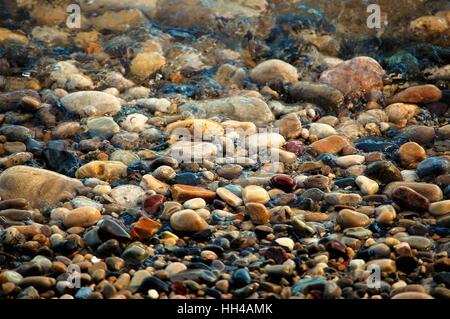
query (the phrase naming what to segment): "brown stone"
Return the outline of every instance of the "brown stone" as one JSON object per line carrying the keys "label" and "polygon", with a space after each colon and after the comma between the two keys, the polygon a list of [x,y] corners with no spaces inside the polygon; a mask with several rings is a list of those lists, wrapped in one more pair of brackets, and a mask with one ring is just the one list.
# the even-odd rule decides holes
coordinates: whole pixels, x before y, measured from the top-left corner
{"label": "brown stone", "polygon": [[137,239],[139,240],[143,240],[148,239],[152,237],[161,229],[162,225],[158,222],[151,219],[147,217],[143,216],[138,221],[133,227],[130,233],[132,237]]}
{"label": "brown stone", "polygon": [[406,89],[396,94],[388,100],[391,103],[411,103],[416,104],[433,102],[438,101],[442,98],[442,93],[440,89],[435,86],[430,84],[425,85],[413,86]]}
{"label": "brown stone", "polygon": [[313,152],[318,154],[329,153],[335,154],[339,153],[346,147],[352,146],[351,145],[347,139],[341,136],[335,135],[333,135],[317,141],[311,144],[309,147]]}
{"label": "brown stone", "polygon": [[416,168],[418,164],[419,163],[426,158],[426,152],[423,147],[422,147],[418,144],[414,142],[408,142],[404,144],[399,148],[399,157],[401,162],[404,167],[409,168]]}
{"label": "brown stone", "polygon": [[190,199],[195,198],[203,198],[207,203],[215,199],[216,193],[212,191],[199,187],[187,185],[176,184],[172,186],[172,193],[173,199],[179,202],[184,202]]}
{"label": "brown stone", "polygon": [[246,203],[245,206],[252,222],[255,224],[259,225],[260,224],[264,224],[268,223],[270,219],[270,215],[268,210],[263,204],[259,203]]}

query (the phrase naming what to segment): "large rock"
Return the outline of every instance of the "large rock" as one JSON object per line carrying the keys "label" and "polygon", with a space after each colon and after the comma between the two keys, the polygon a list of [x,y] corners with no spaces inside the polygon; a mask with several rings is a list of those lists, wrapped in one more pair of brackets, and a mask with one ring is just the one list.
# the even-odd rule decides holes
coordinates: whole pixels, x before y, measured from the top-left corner
{"label": "large rock", "polygon": [[350,98],[360,98],[365,96],[372,91],[379,91],[383,88],[383,83],[382,79],[385,73],[382,67],[378,63],[377,61],[369,57],[361,56],[345,61],[330,69],[323,72],[320,77],[319,81],[337,89]]}
{"label": "large rock", "polygon": [[140,10],[136,9],[132,9],[128,10],[122,10],[117,12],[109,11],[99,16],[91,18],[90,21],[93,24],[94,28],[100,31],[103,30],[109,30],[119,32],[123,32],[128,30],[131,26],[140,24],[146,22],[147,20],[144,14]]}
{"label": "large rock", "polygon": [[71,198],[75,196],[77,192],[83,185],[80,181],[48,170],[25,166],[14,166],[4,171],[0,176],[0,196],[2,199],[25,198],[30,202],[31,207],[41,208],[45,208],[49,206],[55,205],[62,200]]}
{"label": "large rock", "polygon": [[200,105],[205,109],[207,116],[213,116],[221,114],[232,120],[247,122],[252,122],[258,126],[263,126],[273,121],[274,117],[268,106],[265,102],[258,98],[252,97],[234,96],[232,97],[207,101]]}
{"label": "large rock", "polygon": [[69,111],[77,114],[82,117],[97,116],[110,115],[114,115],[121,110],[121,104],[118,98],[114,96],[107,93],[95,91],[81,91],[79,92],[72,93],[62,98],[61,101],[64,107]]}

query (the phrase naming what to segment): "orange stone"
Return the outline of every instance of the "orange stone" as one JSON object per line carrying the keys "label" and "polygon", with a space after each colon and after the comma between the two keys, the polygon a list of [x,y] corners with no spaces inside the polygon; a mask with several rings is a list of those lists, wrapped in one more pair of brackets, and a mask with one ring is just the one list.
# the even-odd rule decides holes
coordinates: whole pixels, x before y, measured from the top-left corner
{"label": "orange stone", "polygon": [[152,237],[161,229],[162,225],[158,222],[151,219],[147,217],[143,216],[138,221],[134,226],[131,231],[131,236],[136,239],[141,240],[148,239]]}
{"label": "orange stone", "polygon": [[199,187],[187,185],[176,184],[172,186],[172,193],[173,199],[181,203],[193,198],[203,198],[205,201],[210,202],[215,199],[216,193],[212,191]]}
{"label": "orange stone", "polygon": [[321,139],[313,143],[309,146],[311,150],[318,154],[328,153],[335,154],[339,153],[345,149],[343,148],[349,148],[351,145],[347,139],[341,136],[336,135],[332,135],[322,139]]}

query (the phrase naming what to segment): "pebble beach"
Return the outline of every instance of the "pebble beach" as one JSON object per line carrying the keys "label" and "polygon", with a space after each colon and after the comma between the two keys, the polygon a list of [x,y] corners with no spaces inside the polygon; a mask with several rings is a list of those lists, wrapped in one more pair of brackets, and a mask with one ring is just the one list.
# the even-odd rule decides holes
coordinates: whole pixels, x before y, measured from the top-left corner
{"label": "pebble beach", "polygon": [[372,12],[365,1],[229,0],[80,0],[16,0],[0,2],[0,299],[450,299],[450,4],[446,1],[378,0]]}

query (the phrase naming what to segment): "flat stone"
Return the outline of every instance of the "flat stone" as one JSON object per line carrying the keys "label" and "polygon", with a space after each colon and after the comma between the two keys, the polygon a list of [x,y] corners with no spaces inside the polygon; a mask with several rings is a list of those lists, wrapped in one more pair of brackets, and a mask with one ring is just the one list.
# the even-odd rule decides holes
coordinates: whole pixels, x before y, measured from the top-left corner
{"label": "flat stone", "polygon": [[120,132],[120,128],[118,124],[116,123],[112,117],[95,117],[97,118],[88,119],[87,124],[90,133],[95,136],[99,136],[99,137],[108,139],[110,138],[116,133]]}
{"label": "flat stone", "polygon": [[402,181],[402,176],[400,171],[392,162],[388,161],[377,161],[370,164],[366,167],[365,174],[370,177],[377,179],[380,183],[385,184],[396,181]]}
{"label": "flat stone", "polygon": [[145,80],[147,78],[152,76],[165,65],[166,61],[163,55],[157,52],[142,52],[137,54],[135,58],[131,61],[130,70],[133,75],[137,78],[141,80]]}
{"label": "flat stone", "polygon": [[194,198],[187,201],[183,203],[184,208],[189,209],[195,210],[197,209],[201,209],[206,207],[206,203],[204,199],[200,198]]}
{"label": "flat stone", "polygon": [[407,125],[408,121],[412,119],[419,112],[419,108],[415,104],[395,103],[391,104],[385,108],[386,115],[388,116],[389,121],[401,127],[405,127]]}
{"label": "flat stone", "polygon": [[186,201],[193,198],[202,198],[206,201],[209,202],[215,199],[216,193],[210,190],[204,188],[193,186],[176,184],[172,186],[172,195],[174,200],[184,203]]}
{"label": "flat stone", "polygon": [[281,237],[283,238],[277,238],[275,241],[277,244],[290,250],[293,250],[294,248],[295,243],[294,242],[291,238],[285,237]]}
{"label": "flat stone", "polygon": [[110,115],[114,115],[121,110],[121,104],[119,100],[114,96],[107,93],[96,91],[82,91],[65,95],[61,100],[61,102],[65,108],[69,111],[77,114],[82,117],[99,116]]}
{"label": "flat stone", "polygon": [[324,84],[310,82],[304,81],[299,81],[290,87],[289,92],[290,97],[296,101],[302,102],[301,101],[314,103],[324,108],[329,111],[332,111],[336,109],[343,103],[344,99],[343,94],[338,90],[328,85]]}
{"label": "flat stone", "polygon": [[309,136],[314,135],[318,137],[320,139],[325,138],[332,135],[336,135],[337,134],[335,129],[331,126],[327,124],[321,123],[311,123],[309,129]]}
{"label": "flat stone", "polygon": [[391,299],[410,299],[408,300],[417,299],[434,299],[433,297],[426,293],[419,292],[415,292],[411,291],[412,292],[407,292],[399,293],[392,297]]}
{"label": "flat stone", "polygon": [[448,160],[444,158],[436,157],[430,157],[420,162],[416,169],[418,176],[422,178],[428,178],[446,174],[450,172],[450,164]]}

